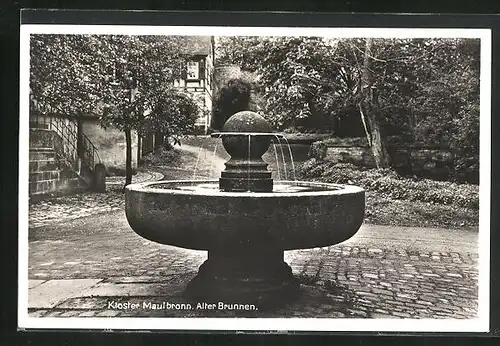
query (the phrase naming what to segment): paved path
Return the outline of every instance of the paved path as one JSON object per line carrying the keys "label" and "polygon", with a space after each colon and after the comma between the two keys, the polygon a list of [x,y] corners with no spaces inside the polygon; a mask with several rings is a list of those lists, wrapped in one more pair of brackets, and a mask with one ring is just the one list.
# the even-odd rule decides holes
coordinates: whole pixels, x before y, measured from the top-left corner
{"label": "paved path", "polygon": [[[418,229],[364,225],[355,237],[344,243],[331,247],[285,252],[285,259],[302,282],[302,299],[282,309],[272,312],[258,312],[257,316],[341,317],[444,318],[466,318],[475,316],[477,309],[477,232],[434,229]],[[30,315],[40,316],[206,316],[206,311],[193,311],[137,309],[118,309],[109,302],[150,302],[154,301],[183,302],[181,294],[188,280],[194,276],[198,267],[206,258],[206,253],[156,244],[138,236],[130,228],[121,210],[94,216],[32,229],[30,233],[29,277],[30,281],[29,299]],[[215,316],[233,316],[236,312],[224,311]]]}

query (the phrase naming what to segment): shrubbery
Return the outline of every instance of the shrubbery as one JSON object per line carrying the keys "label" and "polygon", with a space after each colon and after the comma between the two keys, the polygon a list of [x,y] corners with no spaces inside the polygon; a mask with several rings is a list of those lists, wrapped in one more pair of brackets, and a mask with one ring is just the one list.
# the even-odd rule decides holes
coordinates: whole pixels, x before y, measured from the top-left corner
{"label": "shrubbery", "polygon": [[240,78],[232,78],[214,96],[212,122],[211,127],[215,130],[220,130],[229,117],[238,112],[241,111],[250,109],[250,105],[252,88],[252,83],[246,79]]}
{"label": "shrubbery", "polygon": [[461,184],[450,182],[436,181],[428,179],[402,177],[390,169],[368,169],[345,163],[335,163],[310,159],[301,166],[299,172],[300,179],[311,180],[318,180],[323,182],[343,184],[352,184],[360,186],[369,191],[373,191],[379,193],[384,197],[405,200],[456,206],[477,209],[479,208],[479,193],[478,186],[467,184]]}
{"label": "shrubbery", "polygon": [[152,166],[173,165],[179,163],[181,158],[181,154],[178,150],[174,149],[167,149],[163,147],[159,147],[153,152],[145,156],[141,160],[141,164]]}
{"label": "shrubbery", "polygon": [[[124,176],[126,175],[126,171],[124,167],[108,166],[110,167],[106,167],[106,176],[110,177],[113,176]],[[132,175],[135,175],[137,172],[138,171],[134,168],[132,168]]]}

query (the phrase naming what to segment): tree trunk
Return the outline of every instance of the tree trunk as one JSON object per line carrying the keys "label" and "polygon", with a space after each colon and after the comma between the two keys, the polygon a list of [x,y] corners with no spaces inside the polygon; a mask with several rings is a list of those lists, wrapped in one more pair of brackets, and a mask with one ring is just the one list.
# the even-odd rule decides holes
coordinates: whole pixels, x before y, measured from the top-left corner
{"label": "tree trunk", "polygon": [[361,119],[365,133],[368,143],[368,144],[371,149],[372,145],[371,140],[371,135],[368,129],[367,123],[366,122],[364,113],[363,109],[363,105],[360,103],[358,106],[361,118]]}
{"label": "tree trunk", "polygon": [[311,128],[315,130],[315,131],[319,131],[320,133],[324,133],[324,121],[323,114],[315,108],[313,101],[309,102],[308,101],[309,108],[311,111],[311,116],[312,124]]}
{"label": "tree trunk", "polygon": [[[124,188],[124,192],[126,186],[132,183],[132,135],[132,131],[129,127],[125,130],[126,144],[126,176]],[[137,93],[137,88],[132,87],[130,90],[130,104],[133,104],[135,95],[136,91]]]}
{"label": "tree trunk", "polygon": [[371,90],[372,86],[371,65],[371,56],[372,38],[367,38],[366,41],[363,66],[361,77],[361,84],[362,99],[360,109],[360,114],[363,120],[365,120],[365,115],[369,128],[371,140],[369,141],[377,168],[385,167],[389,167],[389,159],[385,142],[381,129],[378,111],[373,98],[373,94]]}
{"label": "tree trunk", "polygon": [[132,136],[131,131],[132,130],[129,129],[125,130],[126,144],[126,175],[125,186],[129,185],[132,181]]}
{"label": "tree trunk", "polygon": [[144,156],[154,151],[154,138],[152,134],[150,133],[146,133],[142,141],[142,156]]}
{"label": "tree trunk", "polygon": [[138,167],[141,159],[141,147],[142,143],[141,136],[139,133],[137,136],[137,154],[136,152],[137,158],[136,156],[137,162]]}
{"label": "tree trunk", "polygon": [[371,129],[371,143],[372,143],[371,147],[377,168],[388,167],[389,165],[388,155],[384,139],[381,132],[381,127],[379,122],[375,113],[373,113],[372,116],[368,117],[368,122]]}
{"label": "tree trunk", "polygon": [[[77,121],[77,144],[76,142],[77,148],[77,160],[76,165],[77,165],[76,169],[81,173],[82,169],[82,165],[85,155],[85,150],[83,136],[83,124],[80,118]],[[90,169],[94,169],[94,167],[89,167]]]}
{"label": "tree trunk", "polygon": [[[164,141],[163,145],[166,150],[170,150],[173,149],[173,146],[170,140],[170,135],[169,131],[165,131],[163,134]],[[175,145],[175,142],[174,143]]]}
{"label": "tree trunk", "polygon": [[158,149],[163,146],[164,142],[164,136],[162,132],[158,131],[155,133],[154,140],[154,149]]}
{"label": "tree trunk", "polygon": [[137,148],[136,157],[137,167],[139,167],[139,164],[141,160],[143,151],[142,152],[143,140],[143,134],[142,128],[144,121],[144,110],[141,106],[141,108],[137,115],[138,115],[139,119],[140,127],[138,132],[137,130]]}

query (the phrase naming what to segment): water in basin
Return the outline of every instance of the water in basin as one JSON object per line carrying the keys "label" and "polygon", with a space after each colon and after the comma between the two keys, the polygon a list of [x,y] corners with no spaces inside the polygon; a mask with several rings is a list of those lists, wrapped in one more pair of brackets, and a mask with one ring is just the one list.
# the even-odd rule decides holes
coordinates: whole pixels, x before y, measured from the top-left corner
{"label": "water in basin", "polygon": [[[273,190],[269,193],[287,193],[308,192],[312,192],[334,190],[338,190],[342,188],[332,185],[327,186],[321,185],[302,184],[299,182],[276,182],[273,187]],[[171,183],[161,183],[149,185],[150,188],[158,188],[179,190],[197,192],[204,192],[211,193],[222,192],[219,187],[219,182],[214,182],[212,183],[203,183],[187,185],[175,185]],[[245,193],[251,193],[250,191]]]}

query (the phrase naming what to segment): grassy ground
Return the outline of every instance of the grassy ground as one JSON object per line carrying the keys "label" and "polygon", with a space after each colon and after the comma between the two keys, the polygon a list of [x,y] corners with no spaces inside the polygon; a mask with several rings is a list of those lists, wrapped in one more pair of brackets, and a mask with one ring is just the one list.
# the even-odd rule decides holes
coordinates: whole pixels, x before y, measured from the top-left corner
{"label": "grassy ground", "polygon": [[478,229],[479,213],[477,209],[458,207],[451,205],[440,205],[414,201],[400,200],[382,197],[378,193],[368,191],[366,194],[366,203],[365,222],[372,224],[408,227],[436,227],[477,230]]}
{"label": "grassy ground", "polygon": [[339,164],[317,161],[313,159],[302,164],[299,171],[300,180],[311,180],[331,183],[359,185],[366,190],[366,221],[373,224],[415,227],[435,227],[477,229],[479,221],[479,193],[477,185],[456,183],[411,177],[398,176],[395,172],[387,169],[363,169],[350,164]]}

